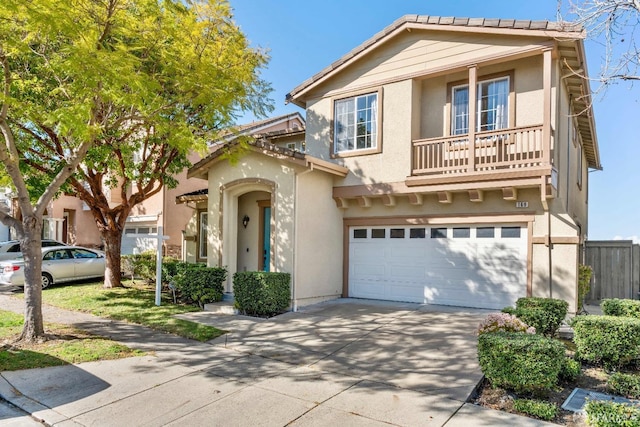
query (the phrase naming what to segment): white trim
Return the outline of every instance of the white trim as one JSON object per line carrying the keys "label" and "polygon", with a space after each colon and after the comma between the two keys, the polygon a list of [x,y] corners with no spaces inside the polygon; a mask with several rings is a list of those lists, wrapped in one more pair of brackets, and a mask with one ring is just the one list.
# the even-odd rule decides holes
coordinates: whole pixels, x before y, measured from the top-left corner
{"label": "white trim", "polygon": [[152,215],[147,215],[131,216],[127,217],[126,223],[130,223],[141,222],[146,222],[157,221],[159,217],[159,212],[158,214]]}

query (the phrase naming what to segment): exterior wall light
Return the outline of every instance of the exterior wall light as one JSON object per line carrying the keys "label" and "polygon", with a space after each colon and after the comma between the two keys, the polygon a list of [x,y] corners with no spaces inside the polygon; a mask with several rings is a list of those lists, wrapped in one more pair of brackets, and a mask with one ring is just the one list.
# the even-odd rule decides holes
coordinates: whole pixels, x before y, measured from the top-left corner
{"label": "exterior wall light", "polygon": [[242,223],[245,229],[246,229],[247,226],[250,220],[249,216],[248,215],[244,215],[243,220],[242,218]]}

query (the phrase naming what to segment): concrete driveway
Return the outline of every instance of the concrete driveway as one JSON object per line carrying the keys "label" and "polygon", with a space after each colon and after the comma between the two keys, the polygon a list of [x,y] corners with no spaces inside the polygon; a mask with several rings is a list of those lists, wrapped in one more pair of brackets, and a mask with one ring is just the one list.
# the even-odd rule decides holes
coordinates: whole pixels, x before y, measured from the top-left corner
{"label": "concrete driveway", "polygon": [[404,426],[523,425],[545,425],[539,422],[489,410],[464,403],[481,377],[476,355],[476,326],[488,313],[483,310],[352,300],[339,300],[309,307],[296,313],[289,313],[266,320],[238,316],[216,315],[205,312],[188,314],[181,317],[229,330],[229,334],[204,344],[152,332],[137,326],[95,318],[83,318],[73,323],[155,354],[142,357],[25,371],[1,373],[0,395],[51,425],[202,425],[247,426],[400,425]]}

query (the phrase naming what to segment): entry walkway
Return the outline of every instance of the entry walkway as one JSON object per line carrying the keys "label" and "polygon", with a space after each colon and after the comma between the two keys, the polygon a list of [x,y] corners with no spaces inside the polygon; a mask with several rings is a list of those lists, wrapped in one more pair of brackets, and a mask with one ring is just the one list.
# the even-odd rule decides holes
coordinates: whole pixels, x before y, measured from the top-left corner
{"label": "entry walkway", "polygon": [[[143,327],[53,308],[45,309],[46,321],[65,322],[149,352],[148,356],[40,369],[1,373],[0,395],[49,425],[85,425],[108,426],[130,425],[319,426],[323,425],[482,426],[541,426],[545,423],[464,403],[482,376],[477,363],[475,328],[487,312],[480,310],[354,300],[339,300],[314,306],[266,320],[239,316],[213,315],[204,311],[179,316],[232,331],[206,344],[152,331]],[[1,307],[21,308],[8,296],[0,295]]]}

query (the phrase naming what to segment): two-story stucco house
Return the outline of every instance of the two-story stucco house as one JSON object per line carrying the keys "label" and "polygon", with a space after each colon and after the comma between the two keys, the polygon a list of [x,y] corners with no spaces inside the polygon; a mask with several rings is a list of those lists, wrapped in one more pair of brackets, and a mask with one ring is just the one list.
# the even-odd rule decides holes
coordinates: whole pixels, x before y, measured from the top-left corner
{"label": "two-story stucco house", "polygon": [[[207,228],[207,258],[210,265],[226,265],[230,273],[253,268],[292,273],[292,303],[294,307],[340,296],[499,309],[524,296],[551,296],[568,300],[572,313],[576,306],[577,271],[587,230],[588,192],[588,168],[601,168],[590,95],[583,41],[585,34],[580,28],[552,22],[447,18],[410,15],[401,18],[290,92],[286,100],[306,109],[306,153],[293,152],[263,141],[236,165],[230,165],[215,152],[191,168],[188,176],[208,179]],[[226,290],[232,292],[231,278]]]}

